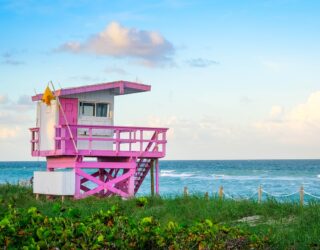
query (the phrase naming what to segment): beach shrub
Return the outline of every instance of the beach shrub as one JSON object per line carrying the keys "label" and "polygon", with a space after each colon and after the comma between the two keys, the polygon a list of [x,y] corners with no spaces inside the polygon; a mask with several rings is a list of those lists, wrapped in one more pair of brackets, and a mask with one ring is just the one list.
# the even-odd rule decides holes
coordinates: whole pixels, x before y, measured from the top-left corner
{"label": "beach shrub", "polygon": [[145,207],[147,205],[148,201],[146,197],[140,197],[136,198],[136,205],[139,207]]}
{"label": "beach shrub", "polygon": [[53,205],[52,209],[57,214],[49,217],[44,215],[35,207],[31,207],[28,209],[18,209],[9,204],[4,214],[0,218],[0,248],[7,249],[262,249],[269,243],[254,234],[246,232],[235,227],[228,227],[214,223],[210,220],[196,222],[191,226],[183,226],[173,221],[163,226],[153,217],[145,217],[138,220],[124,216],[120,212],[117,206],[112,206],[109,210],[105,211],[101,210],[91,215],[84,217],[80,217],[77,210],[64,209],[59,205]]}

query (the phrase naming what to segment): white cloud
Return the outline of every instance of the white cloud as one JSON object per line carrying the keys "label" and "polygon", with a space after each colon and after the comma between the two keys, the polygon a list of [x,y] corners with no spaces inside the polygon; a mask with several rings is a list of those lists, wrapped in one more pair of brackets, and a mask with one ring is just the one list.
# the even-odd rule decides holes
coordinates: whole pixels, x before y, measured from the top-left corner
{"label": "white cloud", "polygon": [[1,56],[3,59],[1,63],[4,64],[10,65],[14,65],[15,66],[24,64],[24,62],[19,60],[17,60],[13,58],[13,54],[8,52],[5,53],[1,55],[3,56]]}
{"label": "white cloud", "polygon": [[128,75],[129,73],[125,70],[121,68],[115,67],[109,67],[105,69],[104,72],[110,74],[115,74],[113,73],[120,75]]}
{"label": "white cloud", "polygon": [[23,96],[20,96],[17,102],[17,105],[26,106],[30,107],[31,105],[32,107],[33,103],[30,96],[26,95],[21,95]]}
{"label": "white cloud", "polygon": [[306,102],[296,106],[287,112],[284,112],[283,108],[276,106],[272,107],[269,118],[263,121],[260,121],[254,124],[255,128],[262,133],[271,137],[275,140],[282,143],[289,144],[293,143],[302,145],[319,145],[320,139],[320,91],[310,94]]}
{"label": "white cloud", "polygon": [[30,97],[22,95],[16,101],[11,100],[7,97],[4,99],[7,100],[4,104],[0,106],[0,149],[2,153],[0,160],[22,160],[27,158],[30,154],[30,142],[29,144],[30,137],[30,133],[29,128],[34,126],[35,122],[35,107],[30,103],[31,101]]}
{"label": "white cloud", "polygon": [[269,113],[269,119],[273,121],[278,121],[282,119],[284,114],[284,108],[278,105],[275,105],[274,107],[273,105]]}
{"label": "white cloud", "polygon": [[13,138],[17,137],[21,130],[21,128],[19,127],[13,127],[13,129],[10,125],[10,127],[0,127],[0,140],[3,139]]}
{"label": "white cloud", "polygon": [[84,42],[72,41],[64,44],[57,50],[75,53],[89,53],[104,56],[109,56],[121,58],[125,57],[138,58],[143,63],[149,65],[153,65],[166,62],[171,60],[171,57],[174,52],[174,46],[159,33],[154,31],[139,30],[135,28],[127,28],[116,22],[111,22],[103,31],[91,37]]}
{"label": "white cloud", "polygon": [[5,95],[0,95],[0,105],[3,104],[9,103],[8,102],[9,100],[7,96]]}
{"label": "white cloud", "polygon": [[198,120],[180,117],[179,116],[161,117],[152,116],[148,118],[147,125],[151,127],[165,127],[169,128],[167,135],[168,142],[167,149],[168,159],[219,159],[244,158],[239,156],[242,152],[239,148],[239,142],[244,141],[240,139],[246,134],[242,134],[242,128],[237,127],[210,116],[204,116]]}
{"label": "white cloud", "polygon": [[209,59],[201,58],[194,58],[186,61],[189,66],[194,67],[201,68],[205,68],[213,65],[217,65],[221,64],[217,61]]}

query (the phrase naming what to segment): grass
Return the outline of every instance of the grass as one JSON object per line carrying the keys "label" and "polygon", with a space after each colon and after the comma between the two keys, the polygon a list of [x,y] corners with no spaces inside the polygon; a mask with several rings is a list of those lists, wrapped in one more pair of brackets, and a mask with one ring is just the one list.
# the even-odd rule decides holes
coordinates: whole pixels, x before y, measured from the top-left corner
{"label": "grass", "polygon": [[59,207],[66,210],[70,208],[74,210],[78,211],[80,217],[84,217],[92,214],[100,210],[109,210],[113,205],[117,205],[123,214],[135,220],[139,220],[145,217],[151,216],[157,219],[161,225],[167,225],[171,220],[187,227],[197,221],[202,221],[209,218],[213,222],[228,226],[237,227],[260,236],[269,238],[272,249],[320,249],[320,203],[312,202],[302,207],[297,203],[280,203],[274,200],[268,200],[260,204],[254,201],[245,201],[221,200],[217,197],[210,197],[208,200],[199,195],[184,197],[146,197],[147,202],[141,204],[141,198],[135,198],[128,200],[123,200],[119,197],[103,198],[90,197],[82,200],[75,200],[68,198],[62,203],[60,199],[46,200],[44,195],[37,201],[30,188],[22,187],[14,185],[6,184],[0,186],[0,221],[7,208],[7,204],[13,204],[20,209],[27,209],[31,207],[37,207],[40,212],[49,217],[55,215],[54,208]]}

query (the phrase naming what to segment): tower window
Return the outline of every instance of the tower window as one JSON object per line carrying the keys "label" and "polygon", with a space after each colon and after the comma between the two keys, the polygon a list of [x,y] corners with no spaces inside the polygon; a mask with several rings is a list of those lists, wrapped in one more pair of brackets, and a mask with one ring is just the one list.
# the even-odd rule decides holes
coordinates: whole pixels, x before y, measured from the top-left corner
{"label": "tower window", "polygon": [[79,110],[81,115],[86,116],[95,116],[95,105],[94,103],[90,103],[80,102],[80,110]]}
{"label": "tower window", "polygon": [[109,104],[105,103],[97,103],[96,106],[96,116],[99,117],[108,117],[109,109]]}

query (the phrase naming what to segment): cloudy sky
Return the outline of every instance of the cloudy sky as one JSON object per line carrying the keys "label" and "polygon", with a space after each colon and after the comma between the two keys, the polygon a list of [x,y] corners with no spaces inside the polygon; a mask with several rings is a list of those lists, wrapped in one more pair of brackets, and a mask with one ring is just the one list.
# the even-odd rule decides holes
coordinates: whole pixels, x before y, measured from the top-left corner
{"label": "cloudy sky", "polygon": [[152,85],[152,92],[118,97],[116,99],[115,121],[117,125],[169,126],[168,159],[259,159],[320,158],[320,0],[209,0],[119,1],[59,0],[55,1],[15,0],[0,0],[0,160],[31,160],[28,128],[35,126],[35,111],[30,96],[43,91],[47,83],[52,80],[57,87],[68,87],[123,79]]}

